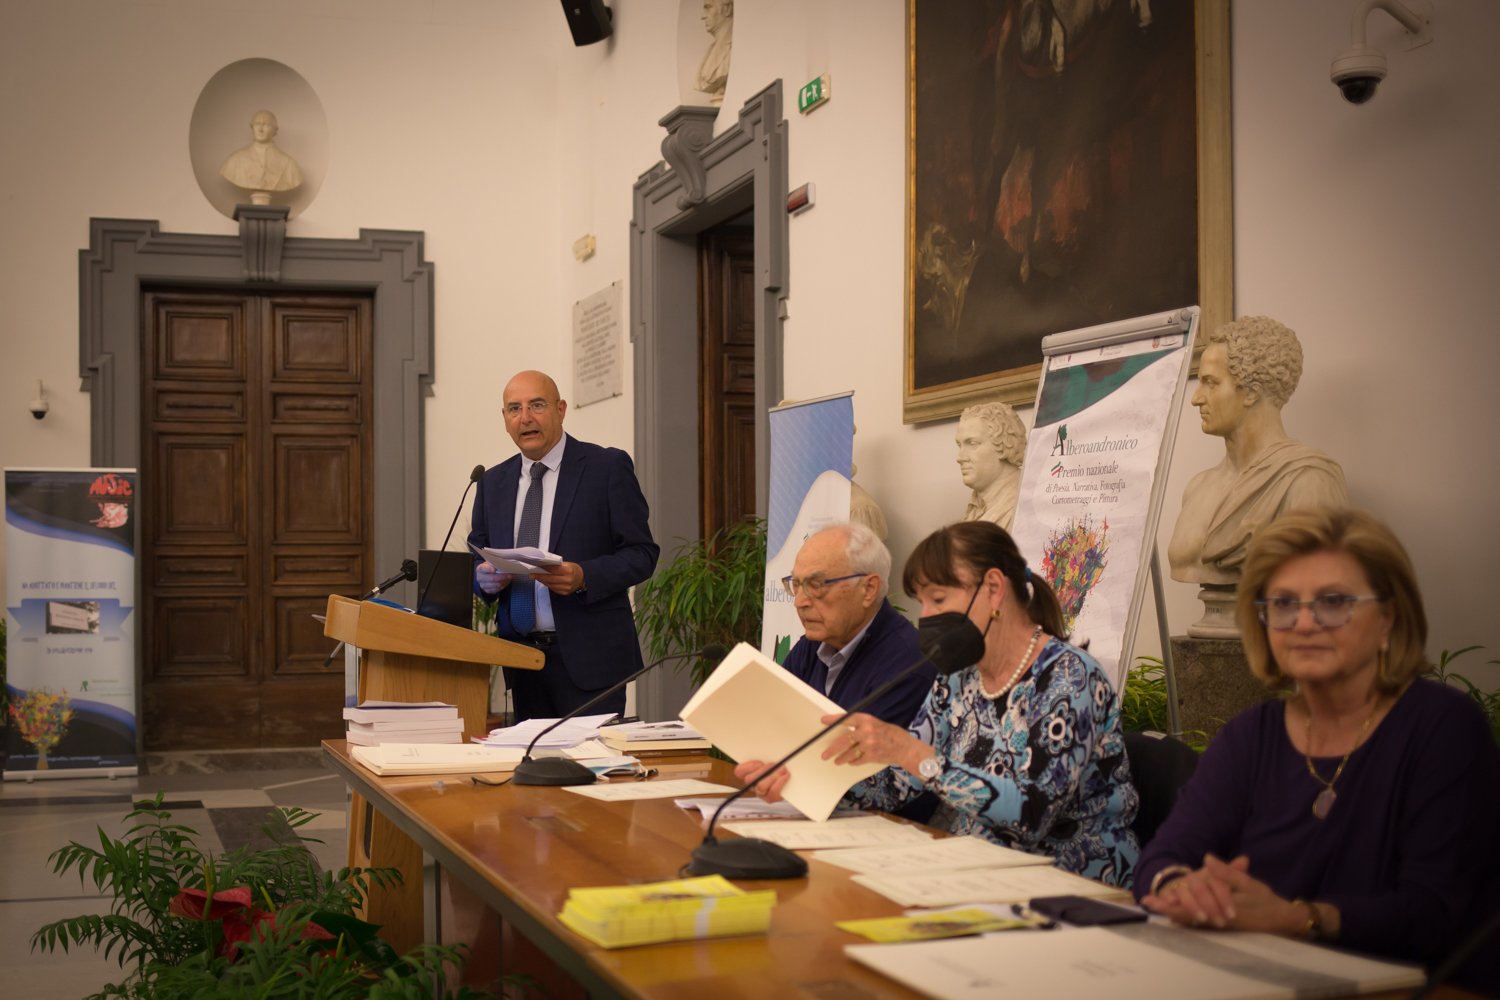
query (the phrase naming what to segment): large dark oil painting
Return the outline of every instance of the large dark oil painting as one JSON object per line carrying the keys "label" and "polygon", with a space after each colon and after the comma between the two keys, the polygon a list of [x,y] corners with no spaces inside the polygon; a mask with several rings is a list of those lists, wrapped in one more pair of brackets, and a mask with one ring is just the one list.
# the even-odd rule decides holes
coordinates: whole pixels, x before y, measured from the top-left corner
{"label": "large dark oil painting", "polygon": [[[968,401],[965,385],[998,390],[987,397],[1030,401],[1044,335],[1200,302],[1199,113],[1195,0],[910,0],[911,98],[907,416],[924,395],[950,398],[949,414]],[[946,415],[918,404],[916,420]]]}

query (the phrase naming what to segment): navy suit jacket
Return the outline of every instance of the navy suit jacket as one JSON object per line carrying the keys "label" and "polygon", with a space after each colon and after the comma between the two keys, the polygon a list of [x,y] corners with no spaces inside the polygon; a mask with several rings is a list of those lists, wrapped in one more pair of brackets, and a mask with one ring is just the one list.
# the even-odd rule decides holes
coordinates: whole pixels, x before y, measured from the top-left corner
{"label": "navy suit jacket", "polygon": [[[627,589],[651,577],[660,553],[648,526],[648,508],[627,453],[568,437],[559,471],[550,527],[549,550],[584,569],[585,589],[566,596],[550,595],[559,651],[571,681],[579,688],[593,690],[609,686],[644,666]],[[514,526],[522,457],[520,453],[485,472],[477,487],[469,541],[478,547],[514,548]],[[498,635],[503,638],[518,639],[509,620],[509,589],[500,592],[497,610]]]}
{"label": "navy suit jacket", "polygon": [[[890,605],[888,600],[882,599],[881,605],[849,662],[840,671],[828,696],[846,710],[921,658],[916,629]],[[935,668],[928,662],[864,711],[891,724],[907,728],[923,704],[936,676]],[[821,644],[802,636],[789,652],[783,665],[786,669],[821,693],[825,692],[828,668],[816,654]]]}

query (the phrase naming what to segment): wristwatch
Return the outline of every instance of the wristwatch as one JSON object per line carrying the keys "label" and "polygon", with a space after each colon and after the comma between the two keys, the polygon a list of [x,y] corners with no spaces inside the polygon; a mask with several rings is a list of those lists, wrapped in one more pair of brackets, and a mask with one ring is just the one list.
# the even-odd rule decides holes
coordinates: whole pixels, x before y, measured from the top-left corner
{"label": "wristwatch", "polygon": [[941,775],[943,768],[942,757],[937,753],[919,762],[918,767],[918,774],[924,782],[932,781]]}

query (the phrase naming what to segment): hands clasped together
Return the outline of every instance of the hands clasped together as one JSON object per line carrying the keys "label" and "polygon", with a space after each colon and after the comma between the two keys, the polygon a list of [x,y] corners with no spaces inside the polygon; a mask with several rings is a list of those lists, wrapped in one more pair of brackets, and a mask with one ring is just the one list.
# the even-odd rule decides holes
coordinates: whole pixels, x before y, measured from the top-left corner
{"label": "hands clasped together", "polygon": [[[856,713],[845,719],[842,736],[837,735],[821,755],[824,760],[832,759],[836,764],[879,763],[899,766],[916,775],[919,762],[934,755],[934,749],[905,730],[864,713]],[[790,777],[785,766],[769,774],[766,762],[754,760],[738,763],[734,774],[743,781],[754,782],[756,792],[765,802],[781,801],[781,792]],[[819,721],[825,726],[838,720],[842,713],[824,715]]]}
{"label": "hands clasped together", "polygon": [[1338,909],[1326,903],[1284,900],[1268,886],[1248,874],[1249,857],[1242,855],[1227,863],[1212,854],[1206,854],[1201,868],[1178,875],[1141,899],[1142,905],[1154,912],[1170,917],[1175,923],[1191,926],[1209,925],[1216,928],[1298,935],[1317,928],[1325,938],[1337,935]]}
{"label": "hands clasped together", "polygon": [[[570,562],[563,562],[553,574],[535,573],[529,579],[541,583],[554,593],[560,595],[566,595],[584,588],[584,574],[580,565]],[[498,572],[489,562],[482,562],[476,567],[475,576],[481,590],[488,594],[496,594],[511,584],[516,577],[512,574]]]}

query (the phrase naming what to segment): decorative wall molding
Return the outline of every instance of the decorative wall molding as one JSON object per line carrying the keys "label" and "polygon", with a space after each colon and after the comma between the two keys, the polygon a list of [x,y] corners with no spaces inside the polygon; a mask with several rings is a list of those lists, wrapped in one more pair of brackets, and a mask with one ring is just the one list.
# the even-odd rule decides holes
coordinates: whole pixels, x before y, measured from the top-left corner
{"label": "decorative wall molding", "polygon": [[668,129],[668,134],[663,140],[661,146],[663,157],[681,179],[684,193],[676,200],[678,209],[687,209],[702,203],[705,197],[706,170],[699,156],[712,139],[713,125],[719,111],[718,107],[686,106],[676,108],[661,119],[658,124]]}
{"label": "decorative wall molding", "polygon": [[276,282],[280,281],[282,252],[290,206],[237,204],[235,210],[234,219],[239,222],[244,262],[244,280],[251,282]]}
{"label": "decorative wall molding", "polygon": [[[281,247],[278,290],[355,291],[373,292],[374,335],[373,444],[374,560],[377,577],[422,547],[424,399],[433,378],[434,265],[423,258],[423,232],[361,229],[358,240],[285,238]],[[250,260],[242,237],[162,233],[156,220],[90,219],[90,248],[79,251],[80,369],[83,390],[91,394],[91,463],[99,467],[140,467],[141,291],[143,284],[256,290],[244,281]]]}
{"label": "decorative wall molding", "polygon": [[[787,123],[782,119],[783,83],[778,79],[745,102],[736,121],[681,166],[671,160],[652,165],[635,183],[631,233],[630,338],[634,355],[635,466],[650,507],[653,536],[670,553],[674,539],[699,537],[698,465],[698,397],[697,234],[753,209],[755,272],[755,434],[757,511],[767,510],[769,451],[767,411],[782,399],[782,300],[789,296]],[[689,694],[688,675],[657,671],[638,682],[637,711],[646,719],[674,718]],[[662,125],[678,121],[678,133],[705,120],[712,109],[682,107],[661,119]],[[701,183],[693,180],[694,163],[704,171]]]}

